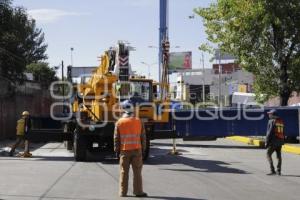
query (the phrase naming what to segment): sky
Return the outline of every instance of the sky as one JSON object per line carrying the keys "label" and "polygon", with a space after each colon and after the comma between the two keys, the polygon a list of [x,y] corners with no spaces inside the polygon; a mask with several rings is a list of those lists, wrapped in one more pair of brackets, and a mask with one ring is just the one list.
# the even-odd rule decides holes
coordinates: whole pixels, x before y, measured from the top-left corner
{"label": "sky", "polygon": [[[144,62],[150,65],[151,78],[158,79],[158,54],[159,4],[159,0],[52,0],[14,0],[14,6],[22,6],[26,8],[30,16],[36,20],[38,28],[41,28],[45,34],[45,40],[48,45],[47,54],[49,58],[47,61],[51,67],[60,65],[62,59],[66,66],[71,64],[71,47],[74,47],[73,56],[73,66],[99,66],[98,57],[111,46],[115,46],[119,40],[124,40],[129,42],[131,46],[135,47],[136,51],[132,51],[130,55],[130,61],[132,68],[140,74],[148,75],[148,67],[140,62]],[[201,43],[205,43],[207,38],[201,17],[194,14],[193,9],[199,7],[208,7],[213,0],[169,0],[169,36],[171,51],[192,51],[193,63],[193,68],[203,68],[200,61],[201,53],[198,49]],[[211,56],[204,53],[205,67],[210,68],[212,64],[209,61]],[[190,19],[190,15],[195,15],[195,17]],[[172,48],[176,46],[180,46],[180,48]],[[157,48],[148,48],[152,46]]]}

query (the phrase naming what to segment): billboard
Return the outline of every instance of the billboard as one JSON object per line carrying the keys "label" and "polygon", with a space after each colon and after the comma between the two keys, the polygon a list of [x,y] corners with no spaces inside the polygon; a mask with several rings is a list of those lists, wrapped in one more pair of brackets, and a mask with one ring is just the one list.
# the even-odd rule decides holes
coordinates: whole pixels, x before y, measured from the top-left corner
{"label": "billboard", "polygon": [[215,54],[214,59],[217,60],[234,60],[237,59],[233,56],[227,53],[221,52],[220,49],[216,49],[215,52]]}
{"label": "billboard", "polygon": [[248,93],[247,92],[247,85],[243,84],[239,84],[238,87],[238,92]]}
{"label": "billboard", "polygon": [[169,71],[184,70],[188,69],[192,69],[192,52],[172,52],[170,53],[169,62]]}

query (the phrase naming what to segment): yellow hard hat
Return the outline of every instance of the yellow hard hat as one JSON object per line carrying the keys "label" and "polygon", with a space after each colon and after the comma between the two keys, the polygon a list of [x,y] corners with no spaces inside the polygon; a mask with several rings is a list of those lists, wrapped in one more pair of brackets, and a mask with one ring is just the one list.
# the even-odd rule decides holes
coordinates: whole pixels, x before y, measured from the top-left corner
{"label": "yellow hard hat", "polygon": [[22,116],[27,116],[31,114],[27,111],[24,111],[22,114]]}

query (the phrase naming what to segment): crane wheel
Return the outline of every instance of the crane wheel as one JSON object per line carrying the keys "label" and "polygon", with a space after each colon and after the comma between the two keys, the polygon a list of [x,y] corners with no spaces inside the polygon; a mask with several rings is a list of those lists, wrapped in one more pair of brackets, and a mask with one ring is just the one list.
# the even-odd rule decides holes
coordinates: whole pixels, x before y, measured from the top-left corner
{"label": "crane wheel", "polygon": [[74,144],[73,142],[74,157],[76,161],[85,161],[86,159],[87,142],[85,137],[79,133],[81,132],[80,131],[76,129],[74,132]]}

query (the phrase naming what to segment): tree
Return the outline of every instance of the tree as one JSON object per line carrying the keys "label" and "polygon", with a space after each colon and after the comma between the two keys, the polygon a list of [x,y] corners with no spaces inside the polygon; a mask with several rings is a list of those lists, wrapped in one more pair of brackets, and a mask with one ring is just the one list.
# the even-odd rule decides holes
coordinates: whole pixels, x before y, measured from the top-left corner
{"label": "tree", "polygon": [[44,88],[48,88],[50,84],[54,81],[56,81],[59,79],[56,77],[56,73],[54,69],[50,68],[48,63],[43,62],[39,62],[37,63],[33,63],[27,66],[26,71],[33,74],[34,80],[40,82],[41,84]]}
{"label": "tree", "polygon": [[204,19],[204,24],[209,42],[201,46],[205,48],[212,47],[211,43],[218,44],[222,51],[230,53],[237,57],[240,64],[244,68],[255,75],[254,89],[258,97],[264,97],[261,100],[265,101],[271,97],[280,96],[281,100],[281,105],[284,106],[288,104],[288,100],[294,90],[300,92],[300,81],[299,77],[300,73],[300,1],[298,0],[218,0],[215,4],[211,4],[209,8],[196,8],[194,11]]}
{"label": "tree", "polygon": [[40,61],[45,59],[48,57],[45,53],[47,46],[44,42],[44,35],[40,29],[36,28],[35,20],[29,18],[24,8],[20,7],[13,8],[10,0],[0,0],[0,75],[12,81],[19,81],[24,78],[23,73],[26,69],[26,65]]}

